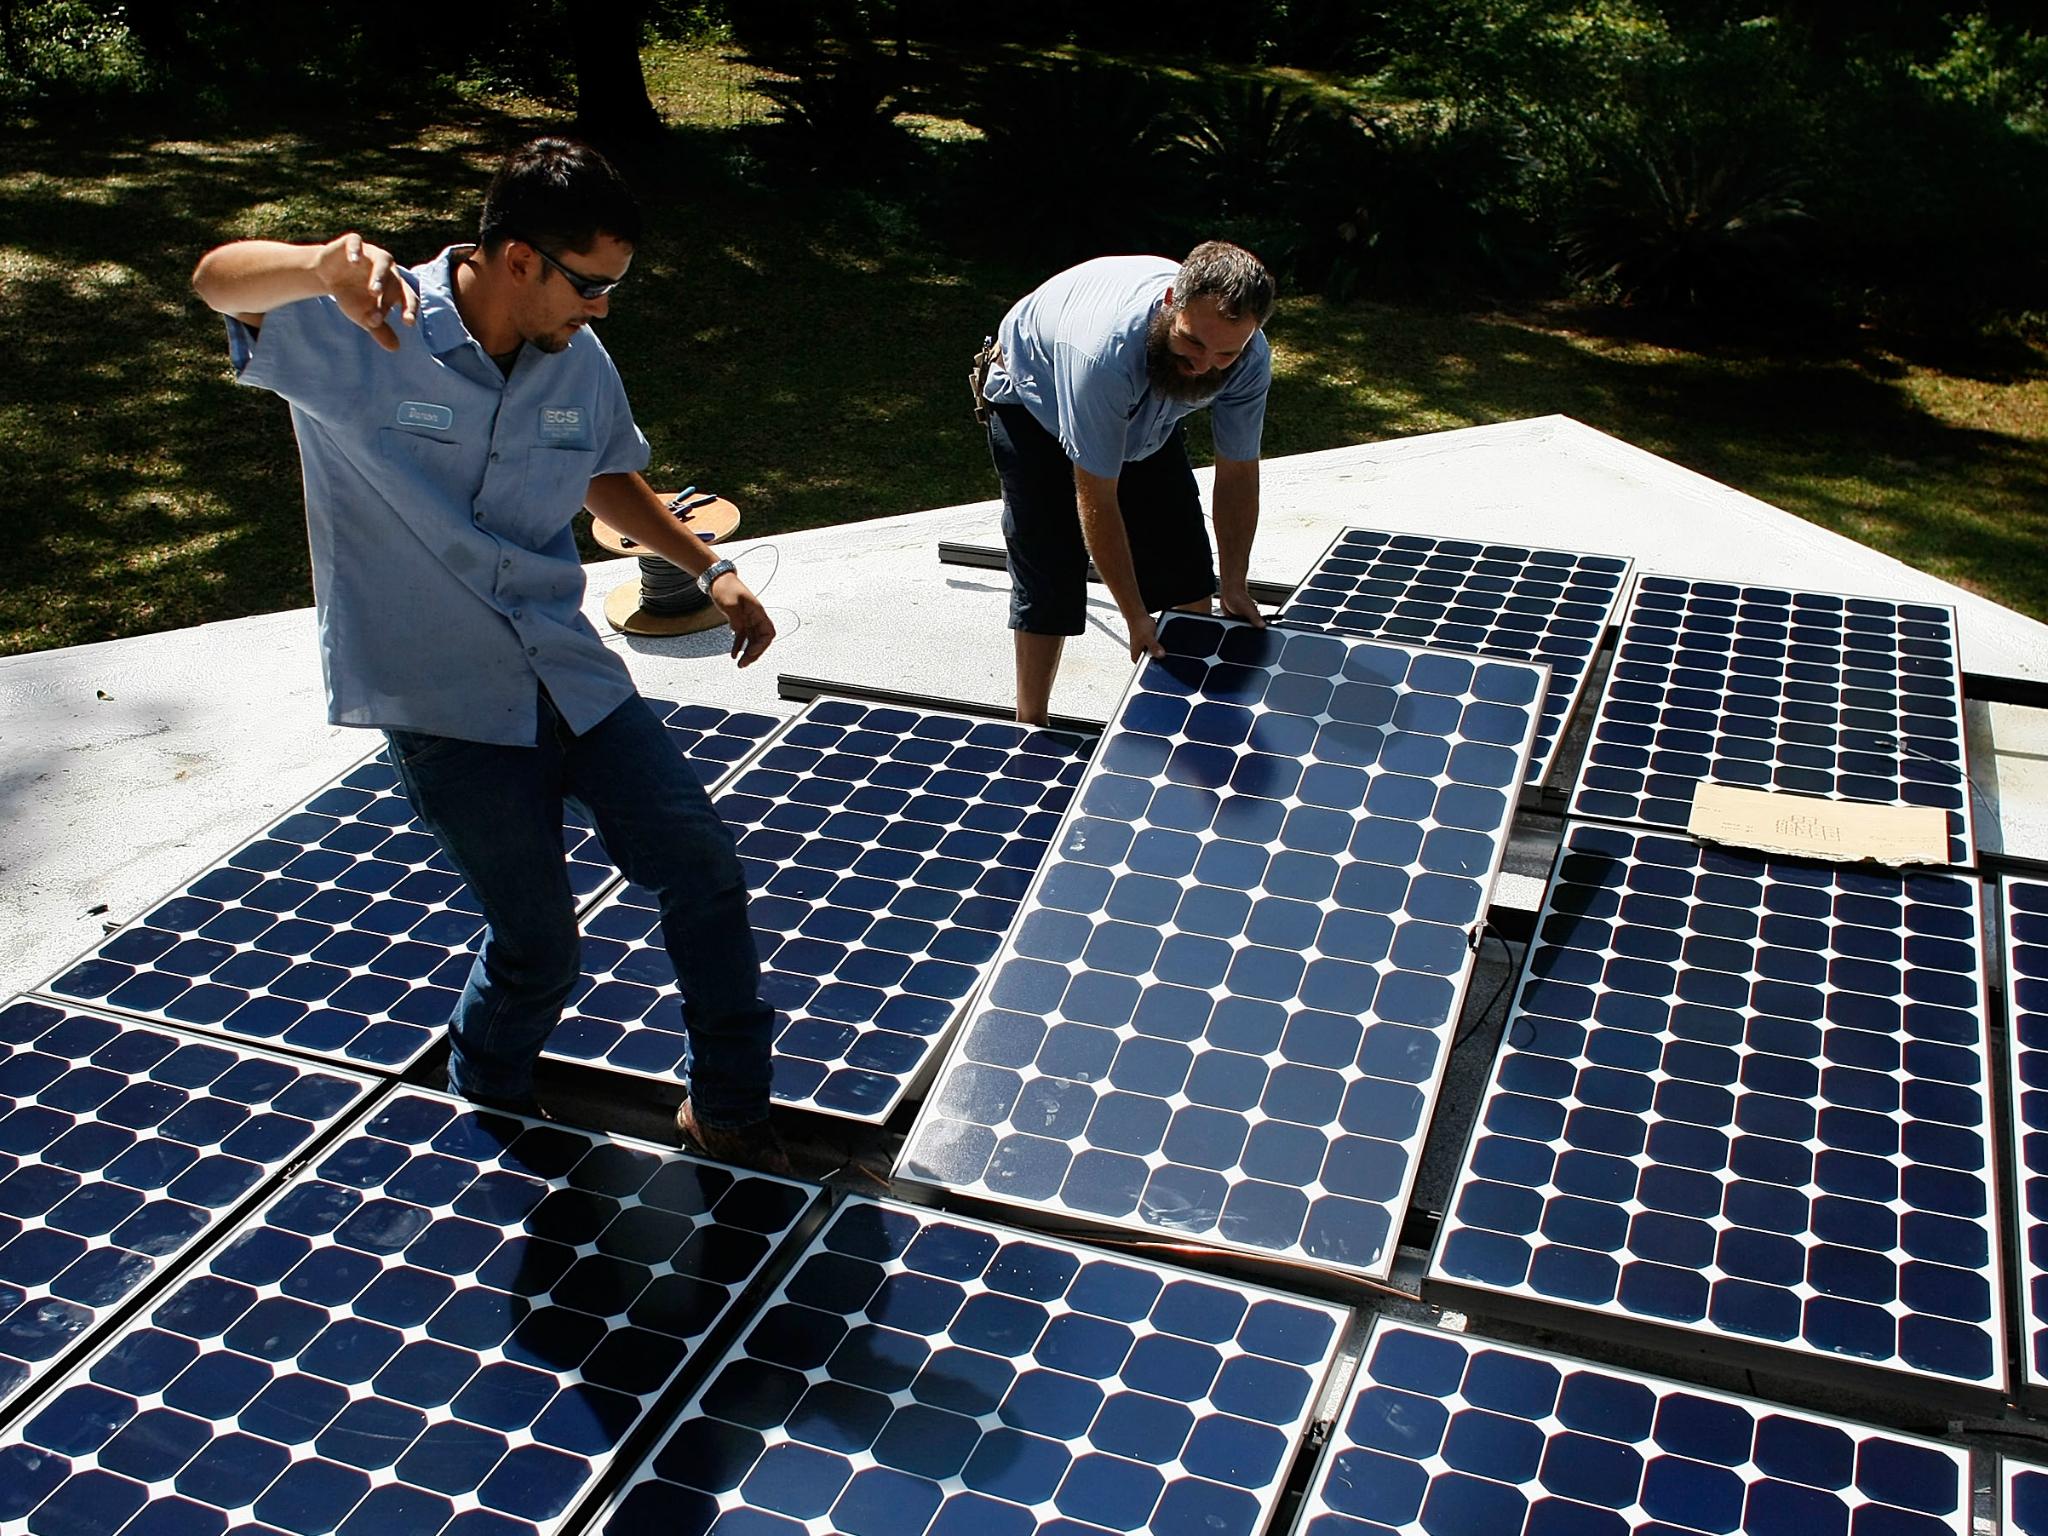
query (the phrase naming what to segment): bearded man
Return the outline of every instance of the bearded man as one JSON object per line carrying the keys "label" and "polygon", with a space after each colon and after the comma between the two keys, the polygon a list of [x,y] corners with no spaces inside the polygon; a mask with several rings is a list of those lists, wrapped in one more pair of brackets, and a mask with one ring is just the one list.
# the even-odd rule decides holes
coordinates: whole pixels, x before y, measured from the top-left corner
{"label": "bearded man", "polygon": [[[1208,613],[1213,595],[1231,616],[1262,623],[1245,585],[1258,514],[1260,440],[1271,373],[1271,351],[1262,330],[1275,304],[1275,282],[1255,255],[1223,241],[1198,245],[1180,266],[1155,256],[1104,257],[1061,272],[1013,306],[977,369],[993,460],[1002,484],[1004,534],[1013,589],[1009,625],[1014,632],[1017,720],[1044,724],[1065,638],[1085,627],[1087,562],[1091,557],[1127,628],[1132,661],[1159,654],[1154,615],[1168,607]],[[1184,438],[1184,418],[1206,405],[1213,412],[1215,563]]]}

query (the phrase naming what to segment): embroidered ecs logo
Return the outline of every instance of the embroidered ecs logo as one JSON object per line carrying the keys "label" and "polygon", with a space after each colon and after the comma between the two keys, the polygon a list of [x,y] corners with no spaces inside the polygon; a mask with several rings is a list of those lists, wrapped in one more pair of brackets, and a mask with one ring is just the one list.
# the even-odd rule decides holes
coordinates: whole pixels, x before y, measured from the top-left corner
{"label": "embroidered ecs logo", "polygon": [[414,401],[400,402],[395,418],[398,425],[440,431],[448,430],[453,425],[453,410],[445,405]]}
{"label": "embroidered ecs logo", "polygon": [[540,437],[543,442],[581,442],[585,429],[585,408],[555,406],[540,408]]}

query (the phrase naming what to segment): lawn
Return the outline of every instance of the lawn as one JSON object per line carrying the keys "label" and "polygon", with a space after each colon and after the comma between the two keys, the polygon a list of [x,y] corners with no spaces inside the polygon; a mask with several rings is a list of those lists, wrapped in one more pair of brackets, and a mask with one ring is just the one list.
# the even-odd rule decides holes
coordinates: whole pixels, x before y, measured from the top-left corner
{"label": "lawn", "polygon": [[[203,248],[236,235],[315,240],[354,227],[413,261],[467,235],[487,172],[504,145],[562,119],[529,101],[472,97],[359,122],[187,138],[90,129],[15,136],[0,151],[0,323],[17,339],[0,402],[0,654],[77,644],[309,603],[295,453],[284,406],[231,381],[218,322],[189,295],[186,276]],[[967,354],[1044,263],[959,253],[884,198],[765,177],[754,153],[763,114],[740,69],[707,50],[665,46],[648,54],[655,97],[675,130],[629,169],[649,206],[651,232],[605,331],[654,448],[653,479],[713,486],[743,503],[749,533],[772,533],[979,499],[994,487],[962,387]],[[1512,315],[1300,297],[1285,300],[1271,327],[1278,362],[1266,446],[1271,455],[1555,412],[1568,414],[2028,613],[2048,619],[2048,354],[2016,344],[1958,359],[1863,335],[1823,352],[1677,345],[1618,334],[1606,317],[1559,312]],[[958,125],[922,120],[919,130],[942,139]]]}

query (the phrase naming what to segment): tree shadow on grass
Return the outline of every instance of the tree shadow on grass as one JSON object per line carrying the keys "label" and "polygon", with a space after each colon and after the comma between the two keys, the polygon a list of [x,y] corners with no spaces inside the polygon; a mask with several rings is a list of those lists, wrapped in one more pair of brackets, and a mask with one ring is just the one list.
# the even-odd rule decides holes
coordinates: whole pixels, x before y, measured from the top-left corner
{"label": "tree shadow on grass", "polygon": [[1861,357],[1722,359],[1637,345],[1613,347],[1512,320],[1301,301],[1274,323],[1281,364],[1268,417],[1267,452],[1274,455],[1421,431],[1562,413],[2037,617],[2048,616],[2048,575],[2036,556],[2048,526],[2048,439],[1957,424],[1930,412],[1908,389],[1862,365]]}

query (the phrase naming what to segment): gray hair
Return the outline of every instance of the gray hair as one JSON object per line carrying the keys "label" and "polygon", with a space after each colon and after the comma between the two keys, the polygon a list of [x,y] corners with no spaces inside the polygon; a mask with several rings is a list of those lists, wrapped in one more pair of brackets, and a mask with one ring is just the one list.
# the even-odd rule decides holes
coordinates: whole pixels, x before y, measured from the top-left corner
{"label": "gray hair", "polygon": [[1270,317],[1276,302],[1276,286],[1273,277],[1255,255],[1240,247],[1218,239],[1197,244],[1183,263],[1174,284],[1174,307],[1181,310],[1197,297],[1212,297],[1222,318],[1232,321],[1249,318],[1262,327]]}

